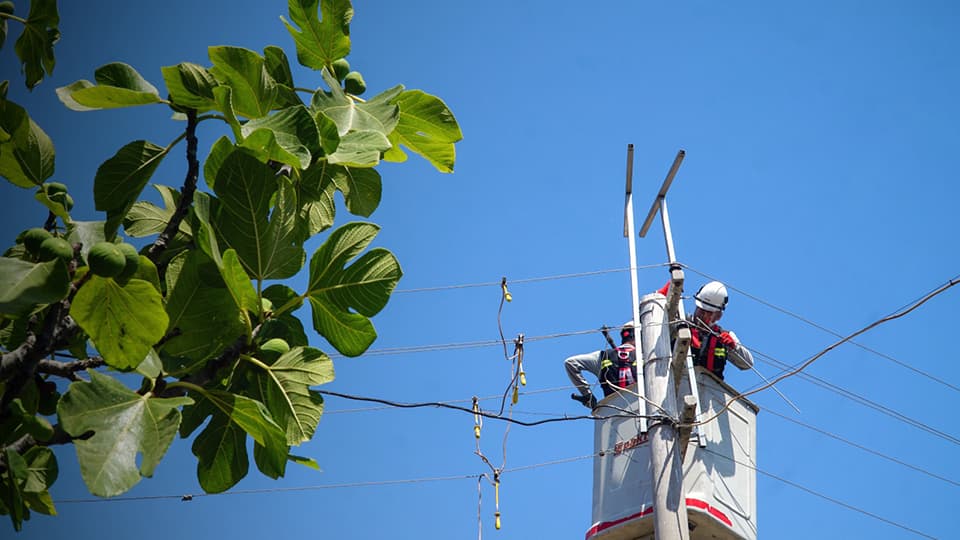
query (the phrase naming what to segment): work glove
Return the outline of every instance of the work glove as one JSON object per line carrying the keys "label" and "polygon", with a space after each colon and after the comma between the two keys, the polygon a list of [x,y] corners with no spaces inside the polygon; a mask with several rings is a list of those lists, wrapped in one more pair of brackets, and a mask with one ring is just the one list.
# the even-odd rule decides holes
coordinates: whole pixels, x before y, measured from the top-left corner
{"label": "work glove", "polygon": [[721,333],[719,337],[719,341],[724,345],[730,347],[735,347],[738,343],[735,334],[726,330],[725,332]]}
{"label": "work glove", "polygon": [[596,407],[597,401],[595,397],[590,392],[586,395],[581,395],[576,393],[572,393],[570,397],[574,400],[579,402],[586,407],[590,408],[591,410]]}

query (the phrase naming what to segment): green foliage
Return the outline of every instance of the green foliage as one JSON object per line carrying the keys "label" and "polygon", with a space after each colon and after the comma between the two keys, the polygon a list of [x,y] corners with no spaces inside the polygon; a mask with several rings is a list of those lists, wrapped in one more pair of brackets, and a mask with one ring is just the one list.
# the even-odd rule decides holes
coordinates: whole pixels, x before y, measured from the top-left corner
{"label": "green foliage", "polygon": [[398,261],[389,251],[378,248],[369,251],[347,267],[348,262],[366,248],[380,230],[378,226],[367,223],[350,223],[334,231],[323,245],[315,253],[310,262],[310,278],[306,295],[311,305],[315,330],[326,337],[337,350],[348,356],[357,356],[363,353],[376,338],[376,333],[369,319],[383,308],[402,274]]}
{"label": "green foliage", "polygon": [[77,293],[70,308],[70,314],[81,328],[87,333],[107,364],[118,369],[125,370],[135,368],[147,355],[153,345],[163,336],[168,320],[160,293],[147,281],[132,279],[122,286],[113,279],[94,275]]}
{"label": "green foliage", "polygon": [[55,0],[32,0],[29,13],[22,33],[15,43],[15,51],[20,60],[25,76],[26,87],[32,89],[41,82],[44,76],[52,74],[55,64],[53,46],[59,40],[60,34],[58,27],[59,23],[59,16]]}
{"label": "green foliage", "polygon": [[82,111],[127,107],[163,102],[156,88],[148,82],[132,67],[123,63],[112,63],[99,67],[95,73],[96,85],[83,79],[68,86],[57,90],[58,95],[65,105],[73,110]]}
{"label": "green foliage", "polygon": [[[330,66],[333,62],[350,54],[351,44],[349,33],[349,25],[353,16],[353,10],[349,0],[332,0],[320,2],[316,0],[288,0],[288,8],[292,21],[299,26],[299,30],[281,18],[296,42],[298,60],[302,65],[317,70]],[[319,2],[321,17],[316,13]]]}
{"label": "green foliage", "polygon": [[400,107],[400,117],[395,130],[390,134],[389,138],[393,146],[383,157],[390,161],[404,161],[407,155],[398,148],[401,144],[428,160],[441,172],[452,172],[455,159],[454,143],[462,139],[462,133],[452,113],[443,101],[436,97],[418,90],[410,90],[402,93],[394,102]]}
{"label": "green foliage", "polygon": [[13,258],[0,257],[0,282],[5,283],[0,293],[0,314],[13,317],[20,316],[37,306],[55,303],[66,297],[69,291],[70,281],[67,268],[63,261],[55,260],[35,264]]}
{"label": "green foliage", "polygon": [[[260,52],[229,46],[208,47],[209,66],[186,62],[160,68],[161,90],[131,66],[117,61],[94,69],[94,82],[83,80],[55,89],[67,112],[156,105],[172,108],[183,132],[163,145],[137,139],[123,146],[99,166],[93,179],[93,199],[100,221],[73,221],[70,187],[54,177],[54,144],[24,108],[7,99],[8,84],[0,83],[0,176],[18,187],[32,190],[42,228],[28,229],[0,259],[0,511],[19,529],[32,512],[56,513],[49,490],[59,474],[54,454],[41,444],[74,444],[83,478],[90,492],[105,497],[119,495],[152,474],[176,436],[192,439],[200,485],[211,494],[229,489],[250,472],[249,438],[257,470],[272,479],[285,475],[287,461],[320,470],[315,460],[291,454],[291,448],[315,438],[324,403],[316,387],[334,379],[331,357],[310,342],[322,341],[348,357],[363,354],[377,337],[371,318],[384,308],[402,274],[398,260],[387,249],[370,247],[380,227],[356,221],[336,228],[336,191],[342,193],[346,212],[368,218],[381,204],[380,160],[405,160],[400,143],[426,158],[441,172],[453,171],[453,144],[462,137],[454,117],[440,99],[398,84],[365,101],[355,97],[366,89],[361,77],[349,75],[351,4],[348,0],[289,0],[289,28],[300,65],[318,72],[324,86],[311,91],[299,88],[284,49],[270,45]],[[0,48],[14,23],[24,26],[15,50],[23,65],[27,88],[32,88],[53,70],[59,20],[55,0],[32,0],[27,19],[10,18],[14,7],[0,1]],[[187,146],[182,187],[156,185],[162,204],[138,200],[162,160],[184,140]],[[70,377],[40,360],[56,354],[83,375],[61,395],[49,378]],[[317,235],[326,236],[310,257],[306,290],[296,290],[281,282],[301,272],[307,261],[306,242]],[[207,121],[224,122],[232,136],[199,142],[197,124]],[[308,302],[315,335],[309,336],[296,312]],[[116,371],[144,376],[139,390],[129,389]],[[141,239],[139,252],[128,238]]]}
{"label": "green foliage", "polygon": [[0,175],[19,187],[28,188],[41,184],[54,173],[55,155],[53,143],[47,134],[30,118],[22,107],[4,97],[0,97]]}
{"label": "green foliage", "polygon": [[[90,370],[91,382],[73,382],[58,405],[58,415],[65,431],[76,438],[92,431],[92,437],[75,441],[82,476],[92,494],[104,497],[114,496],[125,492],[138,482],[141,476],[151,476],[172,442],[180,423],[179,407],[191,404],[192,400],[186,397],[172,398],[158,398],[131,391],[115,378]],[[136,459],[138,453],[142,454],[141,466],[137,468]]]}
{"label": "green foliage", "polygon": [[130,210],[168,150],[141,139],[127,144],[98,168],[94,181],[94,199],[97,211],[106,211],[107,219],[104,230],[107,239],[112,239],[126,215]]}

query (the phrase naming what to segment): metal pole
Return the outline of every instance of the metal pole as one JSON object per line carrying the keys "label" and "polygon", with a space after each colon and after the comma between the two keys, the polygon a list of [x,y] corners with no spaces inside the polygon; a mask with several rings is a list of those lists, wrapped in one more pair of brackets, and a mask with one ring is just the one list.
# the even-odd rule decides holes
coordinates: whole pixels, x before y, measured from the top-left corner
{"label": "metal pole", "polygon": [[646,396],[648,401],[646,409],[648,416],[663,418],[650,423],[648,434],[650,450],[653,496],[653,515],[655,536],[656,540],[689,540],[690,536],[681,458],[680,438],[674,423],[678,418],[678,413],[671,366],[672,354],[670,342],[664,296],[657,294],[648,294],[643,297],[640,310],[642,354],[640,358],[643,366]]}
{"label": "metal pole", "polygon": [[[632,197],[632,183],[633,155],[634,149],[633,144],[629,144],[627,151],[625,221],[624,233],[628,240],[631,280],[632,306],[632,320],[635,332],[640,328],[639,313],[639,293],[636,257],[636,246],[634,224],[634,217]],[[638,362],[636,369],[637,388],[639,404],[639,410],[644,410],[645,385],[643,370]],[[640,418],[640,433],[647,433],[647,422],[646,418]]]}
{"label": "metal pole", "polygon": [[[661,217],[666,248],[668,258],[668,262],[672,265],[677,262],[673,241],[671,225],[665,197],[659,199],[659,210]],[[694,366],[692,352],[688,352],[686,359],[686,367],[691,393],[696,401],[695,418],[698,422],[701,415],[701,411],[699,391]],[[700,436],[700,427],[693,427],[693,433],[700,447],[706,447],[706,440]],[[687,320],[683,303],[681,300],[678,305],[678,314],[681,321]]]}

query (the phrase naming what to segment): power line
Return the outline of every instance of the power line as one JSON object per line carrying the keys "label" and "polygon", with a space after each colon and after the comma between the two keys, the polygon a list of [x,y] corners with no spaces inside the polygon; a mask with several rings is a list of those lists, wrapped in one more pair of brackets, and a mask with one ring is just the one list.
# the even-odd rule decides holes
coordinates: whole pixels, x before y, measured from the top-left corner
{"label": "power line", "polygon": [[937,538],[924,533],[906,525],[888,519],[876,514],[826,495],[782,477],[772,474],[757,467],[752,463],[743,462],[721,454],[712,451],[708,449],[704,449],[705,452],[724,458],[737,464],[754,470],[759,473],[788,485],[806,492],[832,503],[875,519],[923,537],[933,540],[937,540]]}
{"label": "power line", "polygon": [[[796,319],[833,336],[843,338],[842,334],[787,309],[772,303],[724,281],[727,287],[767,307]],[[900,360],[892,356],[852,340],[847,342],[873,354],[892,362],[914,373],[960,393],[960,387],[952,383]],[[492,346],[501,342],[492,340],[485,341],[439,345],[433,346],[429,349],[412,348],[400,348],[369,351],[365,355],[396,354],[410,352],[420,352]],[[628,271],[629,267],[601,270],[513,280],[509,283],[524,283],[575,278]],[[397,293],[410,293],[478,287],[499,286],[502,281],[407,289],[393,291]],[[683,263],[677,263],[685,268],[707,279],[717,280],[718,278]],[[641,266],[637,269],[649,269],[669,266],[667,262]],[[576,335],[576,333],[551,336],[530,337],[528,341],[568,335]],[[949,281],[955,283],[960,275]]]}
{"label": "power line", "polygon": [[450,409],[484,417],[503,421],[508,423],[531,427],[548,423],[582,420],[591,420],[595,421],[618,417],[635,418],[645,417],[650,418],[658,418],[635,414],[628,411],[619,414],[597,417],[591,415],[563,416],[528,422],[484,411],[478,411],[444,402],[432,402],[404,403],[378,398],[359,396],[337,392],[322,390],[315,390],[319,393],[352,400],[379,403],[393,407],[404,408],[422,408],[429,407]]}
{"label": "power line", "polygon": [[[801,379],[881,413],[952,443],[960,445],[960,439],[865,397],[815,376],[804,372],[797,374]],[[754,348],[749,349],[765,362],[780,369],[791,369],[790,365],[777,359],[771,355]],[[391,405],[382,405],[384,406],[341,410],[342,411],[326,411],[325,414],[337,414],[383,410],[397,408]],[[567,386],[541,390],[523,392],[523,395],[557,391],[572,388],[572,386]],[[470,399],[463,399],[441,402],[447,404],[470,402]],[[500,398],[500,394],[493,396],[488,396],[480,399],[486,400]],[[494,341],[490,345],[499,345],[499,341]],[[546,339],[551,336],[541,336],[540,339]],[[566,333],[557,335],[570,335]]]}
{"label": "power line", "polygon": [[695,425],[700,425],[712,421],[725,411],[733,402],[771,387],[783,380],[801,373],[815,361],[842,344],[886,322],[900,318],[910,313],[931,299],[959,283],[960,279],[950,281],[929,293],[908,307],[878,320],[870,324],[830,345],[787,372],[775,378],[771,381],[755,389],[747,391],[735,396],[722,407],[709,419],[696,422]]}
{"label": "power line", "polygon": [[[365,356],[386,355],[488,347],[502,344],[497,340],[480,341],[380,349],[365,352]],[[956,392],[960,392],[960,387],[943,379],[884,353],[852,340],[846,342],[894,363],[916,374],[942,385]],[[809,319],[734,286],[724,282],[727,287],[765,306],[789,316],[827,333],[842,338],[843,335]],[[586,272],[529,278],[512,281],[511,283],[519,283],[583,277],[594,275],[627,271],[630,268],[618,268]],[[394,292],[405,293],[503,285],[501,281],[399,290]],[[583,330],[579,331],[540,336],[527,337],[527,341],[535,341],[590,333],[595,330]],[[685,268],[707,279],[716,279],[718,278],[682,263],[678,263]],[[648,269],[666,266],[666,263],[637,267],[643,269]],[[343,355],[331,354],[331,358],[338,358]],[[956,277],[950,281],[956,282]]]}
{"label": "power line", "polygon": [[[630,270],[630,267],[622,268],[608,269],[575,273],[510,280],[507,281],[511,284],[528,283],[593,276],[605,274],[626,272]],[[502,280],[497,281],[474,283],[406,289],[395,290],[394,293],[411,293],[428,292],[457,289],[501,286]],[[638,270],[658,268],[669,266],[669,263],[658,263],[636,267]]]}
{"label": "power line", "polygon": [[[804,428],[834,439],[855,448],[900,465],[933,478],[960,488],[960,482],[937,474],[923,468],[885,454],[818,427],[799,421],[767,408],[763,411]],[[337,414],[395,409],[393,405],[385,405],[378,407],[327,411],[323,414]],[[565,386],[522,392],[521,395],[529,395],[554,392],[567,390],[576,387],[569,385]],[[538,416],[559,416],[554,412],[528,411],[513,410],[515,414]],[[500,398],[499,394],[478,398],[481,402]],[[471,399],[445,401],[446,404],[463,403],[471,402]]]}
{"label": "power line", "polygon": [[[333,489],[358,488],[410,484],[476,479],[479,474],[466,474],[402,479],[344,483],[303,486],[234,490],[217,493],[207,493],[172,495],[135,496],[104,498],[85,498],[65,499],[54,501],[55,504],[78,504],[124,502],[150,501],[157,500],[177,500],[186,502],[203,497],[207,497],[227,495],[246,495],[311,491]],[[612,448],[597,453],[553,460],[544,462],[504,469],[501,473],[508,473],[524,471],[573,462],[592,458],[598,455],[602,456],[614,449]]]}
{"label": "power line", "polygon": [[[960,439],[901,413],[853,392],[845,389],[816,376],[802,372],[798,374],[800,378],[881,413],[957,445],[960,445]],[[769,360],[775,367],[790,366],[766,354],[755,349],[751,349],[754,353]]]}
{"label": "power line", "polygon": [[[55,501],[55,504],[74,504],[107,503],[166,500],[177,500],[187,502],[203,497],[230,495],[249,495],[279,493],[291,493],[335,489],[375,487],[461,480],[472,480],[479,478],[477,474],[453,475],[374,481],[304,486],[235,490],[218,493],[208,493],[173,495],[138,496],[106,498],[66,499]],[[843,507],[926,538],[937,539],[908,526],[893,521],[868,511],[828,496],[796,483],[758,468],[754,464],[742,462],[704,448],[704,451],[734,462],[769,477]],[[612,448],[595,453],[504,469],[503,473],[517,472],[585,460],[600,456],[605,456]]]}
{"label": "power line", "polygon": [[846,439],[840,436],[781,414],[766,408],[764,413],[773,415],[787,421],[836,440],[863,451],[921,473],[941,481],[951,484],[956,487],[960,487],[960,482],[944,477],[930,471],[882,453],[873,449]]}
{"label": "power line", "polygon": [[[850,339],[848,343],[894,363],[921,376],[938,383],[956,392],[960,392],[960,387],[929,373],[919,369],[890,355],[874,349]],[[840,333],[793,312],[762,299],[742,289],[735,287],[724,281],[726,287],[763,305],[801,321],[811,326],[836,337],[844,337]],[[718,279],[682,263],[681,265],[685,268],[707,279],[716,280]],[[917,302],[918,299],[892,312],[896,313]],[[948,281],[955,282],[960,275]]]}
{"label": "power line", "polygon": [[[501,346],[502,342],[498,339],[490,340],[436,344],[420,345],[369,350],[363,353],[363,356],[374,356],[408,354],[414,353],[488,347]],[[525,341],[533,342],[572,336],[592,334],[601,330],[598,328],[587,329],[536,336],[524,337]],[[327,355],[333,359],[346,357],[338,353],[332,353]]]}
{"label": "power line", "polygon": [[71,504],[113,502],[125,502],[159,500],[173,500],[190,501],[196,498],[226,495],[241,495],[310,491],[330,489],[369,487],[460,480],[476,478],[475,474],[469,475],[457,475],[406,479],[360,482],[306,486],[235,490],[216,493],[207,493],[176,495],[137,496],[108,498],[68,499],[55,501],[55,504]]}
{"label": "power line", "polygon": [[[383,406],[357,408],[351,409],[329,410],[325,410],[323,414],[341,414],[376,411],[393,409],[397,408],[389,405],[381,405]],[[520,392],[519,396],[524,396],[562,391],[577,387],[571,385],[537,390],[527,390]],[[447,400],[442,401],[442,403],[450,404],[463,403],[470,403],[472,398],[467,399]],[[476,398],[480,401],[488,401],[494,399],[498,399],[502,396],[499,394],[495,395],[487,396]]]}

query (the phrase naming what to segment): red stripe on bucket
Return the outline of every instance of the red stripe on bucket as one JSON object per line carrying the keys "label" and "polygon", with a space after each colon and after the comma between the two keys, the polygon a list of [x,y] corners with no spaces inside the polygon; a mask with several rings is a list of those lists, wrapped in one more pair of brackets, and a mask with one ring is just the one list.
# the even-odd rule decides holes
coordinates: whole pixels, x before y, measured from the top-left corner
{"label": "red stripe on bucket", "polygon": [[[653,508],[651,507],[640,512],[612,521],[598,523],[592,526],[585,534],[585,539],[587,540],[599,533],[603,531],[626,522],[641,518],[653,514]],[[717,519],[728,526],[732,528],[732,522],[723,512],[704,501],[692,498],[687,498],[686,503],[688,507],[692,507],[704,510]]]}

